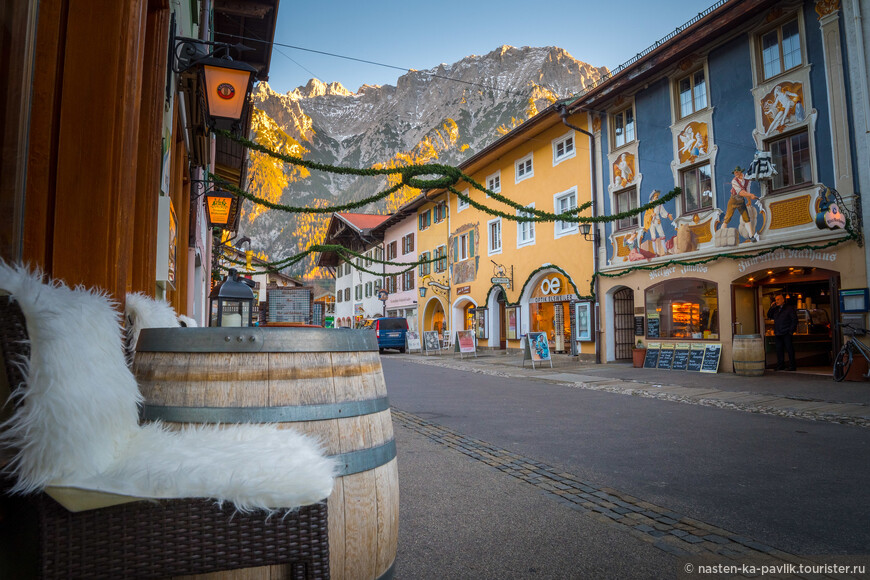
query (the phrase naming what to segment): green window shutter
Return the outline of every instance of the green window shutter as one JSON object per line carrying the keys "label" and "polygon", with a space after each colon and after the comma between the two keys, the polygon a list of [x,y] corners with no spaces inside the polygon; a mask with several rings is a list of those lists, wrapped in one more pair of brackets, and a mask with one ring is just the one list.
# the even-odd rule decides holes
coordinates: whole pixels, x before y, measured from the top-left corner
{"label": "green window shutter", "polygon": [[454,262],[459,260],[460,259],[458,253],[458,242],[459,236],[455,236],[453,242],[453,258]]}
{"label": "green window shutter", "polygon": [[469,231],[469,256],[472,257],[474,256],[474,230],[470,230],[472,231]]}

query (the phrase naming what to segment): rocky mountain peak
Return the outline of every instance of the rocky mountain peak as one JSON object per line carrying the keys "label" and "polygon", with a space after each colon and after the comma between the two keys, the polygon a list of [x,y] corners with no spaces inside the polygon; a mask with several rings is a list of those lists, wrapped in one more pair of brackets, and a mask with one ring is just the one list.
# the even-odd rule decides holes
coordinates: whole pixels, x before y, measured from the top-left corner
{"label": "rocky mountain peak", "polygon": [[[412,70],[398,78],[396,85],[362,85],[357,93],[350,92],[339,83],[325,83],[316,78],[286,94],[275,93],[266,83],[260,83],[252,96],[253,104],[265,113],[285,134],[307,151],[304,158],[324,164],[364,168],[380,164],[406,164],[435,162],[456,165],[492,143],[500,136],[557,100],[574,94],[607,72],[606,67],[595,67],[578,60],[558,47],[517,47],[503,45],[482,56],[472,55],[451,64],[442,64],[429,70]],[[335,204],[366,198],[385,188],[382,181],[314,171],[305,179],[292,179],[284,192],[283,203],[296,205]],[[252,239],[252,245],[272,256],[287,256],[304,249],[316,236],[299,228],[301,218],[276,211],[266,211],[241,225],[242,232]],[[381,212],[394,210],[402,200],[390,200],[391,204],[361,208],[361,212]]]}

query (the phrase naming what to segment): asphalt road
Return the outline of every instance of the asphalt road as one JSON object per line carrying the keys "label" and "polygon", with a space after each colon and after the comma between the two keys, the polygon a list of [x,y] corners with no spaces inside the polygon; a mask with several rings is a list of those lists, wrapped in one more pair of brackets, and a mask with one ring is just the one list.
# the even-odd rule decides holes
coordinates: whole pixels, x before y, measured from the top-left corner
{"label": "asphalt road", "polygon": [[[870,429],[697,406],[460,371],[405,362],[385,356],[381,358],[392,406],[443,426],[559,468],[602,487],[606,486],[791,553],[803,555],[860,554],[870,553]],[[399,433],[401,506],[400,553],[420,543],[431,532],[417,528],[414,515],[426,509],[427,493],[433,498],[462,483],[462,478],[450,474],[476,468],[473,460],[432,443],[423,444],[406,433]],[[481,521],[490,518],[485,526],[502,545],[525,535],[527,522],[505,522],[491,514],[498,514],[498,486],[528,485],[482,466],[485,470],[483,480],[471,480],[479,499],[479,508],[453,517],[469,519],[450,523],[456,530],[481,528]],[[537,498],[560,518],[586,519],[550,498]],[[446,552],[465,549],[448,543],[459,535],[446,533],[431,549]],[[570,521],[543,527],[550,530],[583,528]],[[411,461],[412,454],[430,454],[434,461]],[[670,566],[643,554],[640,559],[660,566]],[[640,577],[646,576],[647,567],[633,567]],[[626,535],[625,542],[643,545]]]}

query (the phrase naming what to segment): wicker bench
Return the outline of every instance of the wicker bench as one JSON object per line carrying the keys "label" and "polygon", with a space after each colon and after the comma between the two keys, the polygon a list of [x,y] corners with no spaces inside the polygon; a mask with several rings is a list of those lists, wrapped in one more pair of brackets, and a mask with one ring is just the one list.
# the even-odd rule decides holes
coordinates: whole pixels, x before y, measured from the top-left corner
{"label": "wicker bench", "polygon": [[[291,513],[267,518],[263,512],[241,513],[228,504],[221,508],[211,499],[178,499],[134,502],[81,512],[70,512],[44,493],[27,496],[13,496],[3,493],[0,497],[0,578],[158,578],[255,567],[283,565],[282,574],[267,576],[297,579],[329,578],[327,506],[325,502],[303,507]],[[0,296],[0,341],[7,380],[11,390],[26,387],[21,369],[14,363],[29,356],[26,323],[20,309],[8,296]],[[3,492],[11,487],[11,481],[3,480]]]}

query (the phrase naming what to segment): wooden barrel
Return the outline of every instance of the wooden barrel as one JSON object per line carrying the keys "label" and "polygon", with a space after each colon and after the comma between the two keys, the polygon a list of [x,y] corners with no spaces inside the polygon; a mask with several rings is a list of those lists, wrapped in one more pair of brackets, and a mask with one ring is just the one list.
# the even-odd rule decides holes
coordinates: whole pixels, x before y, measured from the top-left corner
{"label": "wooden barrel", "polygon": [[746,335],[733,335],[732,356],[733,366],[735,374],[743,376],[763,376],[765,367],[765,355],[763,341],[763,337],[759,334],[750,334]]}
{"label": "wooden barrel", "polygon": [[342,469],[328,502],[330,573],[333,580],[391,578],[397,547],[398,525],[398,480],[395,443],[386,388],[374,333],[314,328],[176,328],[142,330],[133,367],[144,398],[143,420],[163,420],[167,425],[197,423],[277,423],[320,438],[328,454],[339,458]]}

